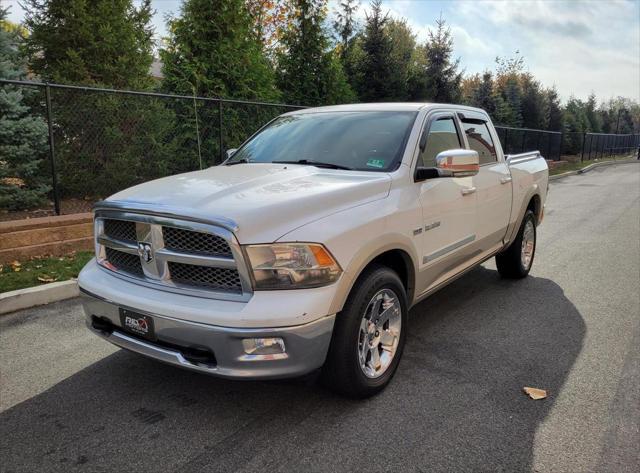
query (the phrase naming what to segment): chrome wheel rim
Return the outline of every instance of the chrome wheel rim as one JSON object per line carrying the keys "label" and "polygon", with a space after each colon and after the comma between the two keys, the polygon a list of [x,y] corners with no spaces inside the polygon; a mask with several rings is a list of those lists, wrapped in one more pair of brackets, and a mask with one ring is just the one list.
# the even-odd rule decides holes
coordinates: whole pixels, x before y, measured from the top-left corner
{"label": "chrome wheel rim", "polygon": [[383,375],[391,364],[395,356],[399,342],[401,327],[401,307],[397,296],[391,289],[382,289],[373,296],[367,306],[361,322],[358,337],[358,356],[361,369],[365,376],[369,378],[377,378]]}
{"label": "chrome wheel rim", "polygon": [[535,245],[535,230],[533,222],[531,220],[527,220],[523,231],[521,253],[521,261],[523,266],[525,270],[529,270],[533,256]]}

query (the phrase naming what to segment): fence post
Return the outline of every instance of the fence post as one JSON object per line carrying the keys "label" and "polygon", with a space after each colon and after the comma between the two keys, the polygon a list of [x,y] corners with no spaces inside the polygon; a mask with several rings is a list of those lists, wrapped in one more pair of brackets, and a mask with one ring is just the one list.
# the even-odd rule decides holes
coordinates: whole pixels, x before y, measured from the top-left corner
{"label": "fence post", "polygon": [[50,164],[52,176],[52,188],[53,193],[55,214],[60,216],[60,205],[55,158],[55,153],[52,120],[52,111],[50,87],[48,83],[45,86],[46,105],[48,128],[49,146]]}
{"label": "fence post", "polygon": [[560,137],[559,147],[558,156],[558,161],[562,160],[562,152],[564,137],[564,132],[561,132]]}
{"label": "fence post", "polygon": [[584,157],[586,141],[586,133],[583,133],[581,157],[581,162],[585,161],[584,160]]}
{"label": "fence post", "polygon": [[218,103],[219,127],[219,137],[220,155],[220,159],[222,163],[225,159],[225,152],[223,144],[223,102],[221,99]]}

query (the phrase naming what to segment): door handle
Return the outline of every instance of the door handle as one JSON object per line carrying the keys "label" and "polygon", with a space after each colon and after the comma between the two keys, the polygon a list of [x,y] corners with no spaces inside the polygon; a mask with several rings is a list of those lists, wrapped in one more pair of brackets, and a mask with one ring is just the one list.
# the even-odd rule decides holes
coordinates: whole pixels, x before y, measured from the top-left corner
{"label": "door handle", "polygon": [[506,184],[512,181],[512,177],[508,176],[507,177],[503,177],[500,179],[500,183],[502,184]]}
{"label": "door handle", "polygon": [[462,195],[469,195],[475,193],[477,189],[475,188],[477,187],[469,187],[465,188],[462,188],[461,193],[462,191]]}

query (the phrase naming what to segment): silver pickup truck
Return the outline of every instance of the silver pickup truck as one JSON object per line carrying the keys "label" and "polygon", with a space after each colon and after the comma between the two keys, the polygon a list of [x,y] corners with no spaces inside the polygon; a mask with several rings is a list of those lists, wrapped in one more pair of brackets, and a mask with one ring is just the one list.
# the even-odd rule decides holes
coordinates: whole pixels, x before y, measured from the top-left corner
{"label": "silver pickup truck", "polygon": [[95,257],[78,276],[89,329],[113,344],[169,364],[217,376],[246,379],[281,378],[301,375],[320,368],[325,383],[342,393],[360,398],[377,393],[390,381],[398,365],[409,329],[408,310],[415,304],[494,255],[502,277],[521,278],[528,274],[535,254],[536,230],[542,220],[548,181],[548,165],[538,152],[505,157],[491,120],[484,111],[464,106],[413,103],[409,104],[360,104],[309,109],[285,114],[273,120],[234,151],[223,164],[204,170],[160,179],[124,190],[95,206]]}

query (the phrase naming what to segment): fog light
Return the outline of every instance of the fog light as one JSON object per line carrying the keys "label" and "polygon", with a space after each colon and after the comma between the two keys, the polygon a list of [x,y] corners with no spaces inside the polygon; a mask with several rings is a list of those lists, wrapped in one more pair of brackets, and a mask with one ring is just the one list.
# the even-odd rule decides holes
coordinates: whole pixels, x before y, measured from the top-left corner
{"label": "fog light", "polygon": [[279,355],[285,353],[285,345],[282,338],[251,338],[242,340],[244,350],[247,355]]}

